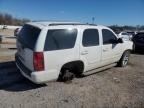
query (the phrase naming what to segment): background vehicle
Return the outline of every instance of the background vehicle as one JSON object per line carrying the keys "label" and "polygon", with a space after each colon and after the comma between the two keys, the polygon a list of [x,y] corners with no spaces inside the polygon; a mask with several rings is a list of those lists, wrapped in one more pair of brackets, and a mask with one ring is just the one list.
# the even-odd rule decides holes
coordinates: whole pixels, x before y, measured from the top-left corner
{"label": "background vehicle", "polygon": [[122,32],[117,35],[125,40],[131,40],[132,36],[132,35],[126,32]]}
{"label": "background vehicle", "polygon": [[7,26],[5,25],[4,24],[3,29],[7,29]]}
{"label": "background vehicle", "polygon": [[18,36],[19,32],[20,32],[21,28],[16,28],[14,31],[14,36]]}
{"label": "background vehicle", "polygon": [[25,24],[19,34],[17,41],[17,48],[18,50],[16,54],[16,64],[17,66],[25,77],[36,83],[43,83],[48,81],[57,79],[63,81],[71,80],[75,76],[81,76],[82,74],[86,74],[90,72],[94,72],[102,70],[113,66],[118,65],[123,67],[127,65],[129,59],[130,51],[132,48],[132,42],[129,41],[125,42],[120,38],[118,38],[116,34],[109,28],[104,26],[101,26],[85,24],[66,22],[30,22],[32,23]]}
{"label": "background vehicle", "polygon": [[137,33],[132,39],[133,43],[133,51],[143,51],[144,53],[144,32],[139,32],[141,33]]}
{"label": "background vehicle", "polygon": [[130,32],[126,32],[131,35],[132,35],[132,37],[136,35],[138,33],[135,31],[128,31]]}
{"label": "background vehicle", "polygon": [[0,44],[2,42],[2,38],[3,38],[0,34]]}

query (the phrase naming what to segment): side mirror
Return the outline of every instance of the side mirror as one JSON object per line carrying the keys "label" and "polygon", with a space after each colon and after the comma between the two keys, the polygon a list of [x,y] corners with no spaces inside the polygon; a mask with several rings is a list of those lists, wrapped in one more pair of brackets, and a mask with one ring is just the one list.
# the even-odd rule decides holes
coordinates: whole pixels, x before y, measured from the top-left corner
{"label": "side mirror", "polygon": [[117,43],[123,43],[123,39],[122,38],[118,38]]}

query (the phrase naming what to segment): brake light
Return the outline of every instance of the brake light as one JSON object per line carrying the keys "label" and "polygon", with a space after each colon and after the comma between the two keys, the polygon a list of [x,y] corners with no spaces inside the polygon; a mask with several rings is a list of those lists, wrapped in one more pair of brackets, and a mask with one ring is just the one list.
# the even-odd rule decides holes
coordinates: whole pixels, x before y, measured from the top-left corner
{"label": "brake light", "polygon": [[44,69],[44,59],[43,52],[34,52],[33,54],[33,58],[34,70],[37,71],[43,71]]}

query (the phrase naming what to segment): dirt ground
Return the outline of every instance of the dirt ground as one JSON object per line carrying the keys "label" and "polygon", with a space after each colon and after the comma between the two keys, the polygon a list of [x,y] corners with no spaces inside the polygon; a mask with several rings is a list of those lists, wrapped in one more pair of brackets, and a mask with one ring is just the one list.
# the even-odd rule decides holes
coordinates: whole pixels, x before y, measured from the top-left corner
{"label": "dirt ground", "polygon": [[0,36],[3,36],[4,38],[0,43],[0,63],[3,62],[14,61],[14,57],[16,50],[16,38],[14,36],[14,30],[8,29],[0,29]]}
{"label": "dirt ground", "polygon": [[[0,108],[143,108],[144,106],[144,54],[132,54],[131,57],[130,62],[128,66],[124,68],[114,67],[110,69],[82,78],[76,78],[71,82],[67,83],[57,82],[49,82],[43,85],[37,85],[24,78],[16,67],[14,60],[14,56],[12,52],[12,54],[8,56],[1,56],[0,59],[0,98]],[[2,53],[5,50],[3,49]]]}

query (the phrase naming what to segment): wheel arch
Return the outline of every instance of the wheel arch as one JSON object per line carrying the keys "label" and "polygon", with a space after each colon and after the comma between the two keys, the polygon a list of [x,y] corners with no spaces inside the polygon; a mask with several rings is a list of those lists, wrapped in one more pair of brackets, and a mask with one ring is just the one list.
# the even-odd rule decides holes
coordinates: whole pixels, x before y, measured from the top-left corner
{"label": "wheel arch", "polygon": [[127,50],[123,51],[122,55],[119,61],[118,62],[117,66],[122,67],[123,67],[122,64],[123,56],[124,56],[126,51],[129,51],[131,54],[131,49],[125,49]]}
{"label": "wheel arch", "polygon": [[123,54],[127,51],[129,51],[131,54],[132,49],[127,49],[125,50],[124,50]]}
{"label": "wheel arch", "polygon": [[73,61],[63,64],[63,65],[60,70],[61,73],[63,69],[68,69],[66,68],[71,69],[73,70],[75,74],[79,74],[83,73],[84,69],[84,62],[80,60],[75,60],[77,61]]}

